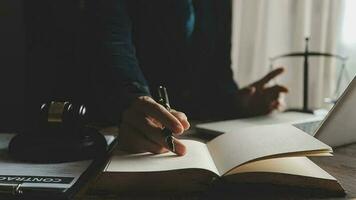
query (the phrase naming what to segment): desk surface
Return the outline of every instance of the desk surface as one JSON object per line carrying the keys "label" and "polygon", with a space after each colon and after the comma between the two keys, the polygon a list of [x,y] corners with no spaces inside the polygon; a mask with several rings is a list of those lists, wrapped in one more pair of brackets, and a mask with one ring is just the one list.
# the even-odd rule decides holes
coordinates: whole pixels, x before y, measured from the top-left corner
{"label": "desk surface", "polygon": [[[236,188],[224,189],[225,190],[209,191],[208,193],[200,194],[193,193],[191,194],[169,195],[155,194],[147,194],[144,196],[129,196],[106,195],[90,194],[85,195],[83,199],[94,200],[106,200],[140,198],[157,199],[155,198],[164,199],[216,199],[214,198],[234,199],[239,197],[243,199],[307,199],[313,199],[317,198],[326,199],[345,199],[356,198],[356,144],[345,146],[334,149],[334,157],[322,157],[312,158],[313,161],[337,179],[346,191],[346,197],[338,198],[330,198],[327,196],[319,196],[319,194],[309,194],[304,191],[278,190],[271,192],[267,187],[258,187],[258,189],[249,187],[240,189],[236,193]],[[212,137],[197,133],[193,127],[187,134],[187,135],[204,140],[210,140]],[[224,196],[220,196],[222,192],[224,192]],[[115,129],[111,129],[110,132],[115,131]]]}

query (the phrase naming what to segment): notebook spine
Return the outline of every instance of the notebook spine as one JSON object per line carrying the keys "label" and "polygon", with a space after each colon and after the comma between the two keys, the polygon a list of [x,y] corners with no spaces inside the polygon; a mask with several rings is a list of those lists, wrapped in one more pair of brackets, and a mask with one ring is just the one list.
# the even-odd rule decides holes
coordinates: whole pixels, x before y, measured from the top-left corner
{"label": "notebook spine", "polygon": [[4,184],[0,183],[0,195],[8,195],[17,196],[21,196],[23,195],[23,191],[21,185],[22,187],[22,183],[16,183],[10,184],[12,183],[8,184],[10,183]]}

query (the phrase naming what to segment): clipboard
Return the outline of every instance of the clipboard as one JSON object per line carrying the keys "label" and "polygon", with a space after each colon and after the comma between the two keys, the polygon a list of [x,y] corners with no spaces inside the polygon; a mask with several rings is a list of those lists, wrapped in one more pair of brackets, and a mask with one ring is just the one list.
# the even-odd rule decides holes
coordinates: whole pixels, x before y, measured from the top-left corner
{"label": "clipboard", "polygon": [[34,199],[69,200],[74,198],[79,194],[83,193],[90,181],[95,179],[97,175],[102,171],[112,151],[118,142],[114,136],[105,136],[108,146],[106,155],[98,159],[63,163],[49,164],[26,163],[22,163],[12,160],[7,153],[7,145],[11,139],[16,134],[0,134],[0,199]]}

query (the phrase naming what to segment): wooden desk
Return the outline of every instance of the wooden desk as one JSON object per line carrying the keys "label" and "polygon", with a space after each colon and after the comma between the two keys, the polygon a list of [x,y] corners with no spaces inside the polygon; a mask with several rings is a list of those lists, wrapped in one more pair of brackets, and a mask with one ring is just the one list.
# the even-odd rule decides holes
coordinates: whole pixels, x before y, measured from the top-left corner
{"label": "wooden desk", "polygon": [[[287,188],[271,188],[268,186],[254,186],[250,187],[246,186],[238,187],[235,186],[222,188],[217,187],[203,193],[179,194],[171,195],[173,194],[140,194],[120,195],[86,194],[83,199],[96,200],[132,199],[130,198],[139,199],[345,199],[356,198],[356,144],[345,146],[334,149],[334,157],[324,157],[312,158],[312,160],[325,170],[338,179],[341,184],[346,191],[347,195],[344,197],[331,197],[322,192],[314,191],[309,191]],[[196,132],[193,127],[187,134],[190,137],[198,138],[206,141],[211,139],[213,137]],[[110,132],[115,131],[111,128]]]}

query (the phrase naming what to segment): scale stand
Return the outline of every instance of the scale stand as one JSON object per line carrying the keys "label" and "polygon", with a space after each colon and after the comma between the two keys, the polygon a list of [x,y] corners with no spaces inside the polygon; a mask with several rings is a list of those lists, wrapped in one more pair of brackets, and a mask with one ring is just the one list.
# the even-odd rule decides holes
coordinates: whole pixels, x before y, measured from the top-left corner
{"label": "scale stand", "polygon": [[273,63],[278,59],[289,57],[303,57],[304,59],[303,72],[303,105],[302,109],[290,109],[287,111],[294,111],[308,113],[314,113],[314,111],[309,108],[308,101],[309,89],[308,91],[309,79],[309,57],[313,56],[320,57],[328,57],[335,58],[341,61],[342,63],[340,76],[338,79],[337,83],[337,87],[341,86],[340,85],[342,72],[346,69],[346,62],[348,58],[345,56],[340,55],[336,54],[319,52],[309,51],[309,37],[305,37],[305,48],[304,52],[293,52],[285,54],[280,55],[270,58],[270,68],[273,69]]}

